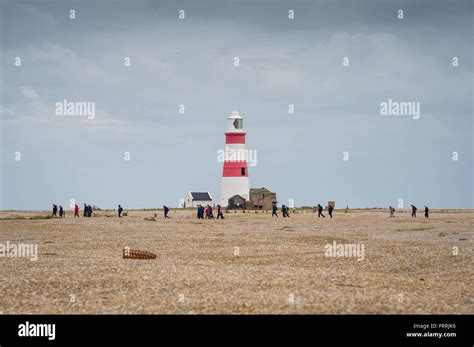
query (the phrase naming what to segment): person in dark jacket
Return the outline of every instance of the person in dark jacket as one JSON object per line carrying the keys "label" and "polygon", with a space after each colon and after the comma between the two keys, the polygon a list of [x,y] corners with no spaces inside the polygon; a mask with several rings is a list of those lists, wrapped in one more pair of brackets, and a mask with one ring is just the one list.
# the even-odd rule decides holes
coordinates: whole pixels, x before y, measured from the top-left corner
{"label": "person in dark jacket", "polygon": [[323,208],[319,203],[317,206],[318,213],[318,217],[319,219],[322,215],[323,218],[325,218],[325,215],[321,212],[323,212]]}
{"label": "person in dark jacket", "polygon": [[119,206],[118,204],[118,217],[121,218],[122,218],[122,215],[123,209],[120,204]]}
{"label": "person in dark jacket", "polygon": [[330,204],[328,207],[328,211],[330,218],[332,218],[332,214],[334,207]]}
{"label": "person in dark jacket", "polygon": [[212,206],[208,205],[209,210],[208,211],[208,218],[211,219],[215,219],[215,217],[213,215],[213,211]]}
{"label": "person in dark jacket", "polygon": [[59,206],[59,217],[61,218],[65,217],[65,214],[62,206]]}
{"label": "person in dark jacket", "polygon": [[204,219],[204,207],[202,205],[198,205],[197,211],[197,215],[198,219]]}
{"label": "person in dark jacket", "polygon": [[425,205],[424,214],[425,218],[429,218],[429,208],[426,206]]}
{"label": "person in dark jacket", "polygon": [[169,210],[169,208],[167,206],[163,205],[164,215],[165,220],[167,218],[171,218],[168,216]]}
{"label": "person in dark jacket", "polygon": [[54,204],[53,205],[53,210],[52,215],[53,217],[57,217],[58,206]]}
{"label": "person in dark jacket", "polygon": [[278,209],[276,204],[273,204],[272,209],[272,217],[275,216],[278,218],[277,211]]}
{"label": "person in dark jacket", "polygon": [[411,204],[412,212],[412,218],[416,218],[416,213],[417,209],[416,206],[412,205]]}

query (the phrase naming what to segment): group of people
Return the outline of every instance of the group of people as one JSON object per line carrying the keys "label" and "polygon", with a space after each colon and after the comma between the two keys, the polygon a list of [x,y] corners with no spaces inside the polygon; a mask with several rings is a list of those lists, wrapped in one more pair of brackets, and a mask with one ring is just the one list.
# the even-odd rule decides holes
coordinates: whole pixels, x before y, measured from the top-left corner
{"label": "group of people", "polygon": [[[289,212],[289,207],[285,206],[287,205],[282,205],[281,209],[282,211],[282,216],[285,217],[290,217]],[[272,217],[274,216],[278,218],[278,213],[277,215],[278,208],[276,204],[273,204],[272,209]]]}
{"label": "group of people", "polygon": [[[417,209],[416,206],[412,205],[411,204],[412,210],[412,218],[416,218],[416,213]],[[425,218],[429,218],[429,209],[425,204],[424,212],[424,216]]]}
{"label": "group of people", "polygon": [[[323,213],[323,209],[322,205],[318,204],[316,210],[318,214],[318,218],[322,217],[325,218],[325,216]],[[283,217],[289,217],[289,209],[286,205],[282,205],[282,213]],[[272,216],[278,217],[277,210],[278,212],[278,208],[276,204],[273,204],[272,209]],[[330,218],[332,218],[332,214],[334,209],[335,208],[331,205],[328,206],[328,211]]]}
{"label": "group of people", "polygon": [[[83,217],[92,217],[92,214],[93,210],[92,206],[85,203],[84,202]],[[79,211],[80,209],[77,203],[75,203],[74,206],[74,217],[80,217],[79,215]],[[65,212],[64,213],[65,215]]]}
{"label": "group of people", "polygon": [[83,217],[92,217],[92,211],[93,213],[92,206],[90,205],[84,204],[83,215]]}
{"label": "group of people", "polygon": [[[66,210],[60,205],[53,204],[52,215],[54,217],[58,217],[58,211],[59,213],[59,218],[65,218]],[[92,211],[93,213],[92,206],[90,205],[84,204],[83,216],[86,217],[92,217]],[[74,204],[74,217],[79,217],[79,208],[78,204]]]}
{"label": "group of people", "polygon": [[[213,208],[209,205],[206,206],[198,205],[197,210],[197,215],[198,219],[215,219],[213,212]],[[62,206],[53,204],[52,217],[58,217],[58,212],[60,218],[65,218],[65,211]],[[83,217],[91,217],[93,210],[92,206],[84,203]],[[221,205],[217,205],[217,219],[224,219],[223,208]],[[321,217],[326,218],[322,211],[324,210],[322,205],[318,204],[316,210],[319,219]],[[290,217],[289,212],[289,207],[282,205],[282,213],[283,217]],[[169,207],[163,205],[164,218],[170,218],[168,215],[170,210]],[[278,209],[277,205],[273,203],[272,210],[272,216],[278,217],[277,213]],[[79,217],[79,206],[74,203],[74,217]],[[412,218],[416,218],[417,207],[411,204],[412,214],[411,213]],[[390,218],[395,217],[395,208],[389,205]],[[123,209],[122,205],[118,205],[118,217],[122,218]],[[424,212],[424,217],[429,219],[429,208],[425,205]],[[327,209],[331,219],[334,208],[331,204]]]}
{"label": "group of people", "polygon": [[60,205],[58,209],[58,205],[54,204],[53,203],[53,207],[52,216],[54,217],[58,217],[58,210],[59,212],[59,218],[64,218],[65,216],[65,211],[61,205]]}
{"label": "group of people", "polygon": [[[318,218],[322,217],[325,218],[325,215],[323,213],[323,209],[322,205],[318,204],[317,206]],[[328,208],[328,213],[331,219],[332,218],[333,218],[332,214],[334,209],[333,205],[329,205]]]}
{"label": "group of people", "polygon": [[[418,210],[416,206],[412,204],[411,207],[412,211],[411,216],[412,218],[416,218],[416,214],[417,210]],[[390,218],[395,217],[395,208],[394,208],[391,206],[389,206]],[[424,216],[425,218],[429,218],[429,209],[425,204],[424,212]]]}
{"label": "group of people", "polygon": [[[197,215],[198,219],[215,219],[214,215],[213,214],[213,209],[209,204],[205,207],[199,204],[197,207]],[[217,205],[217,219],[224,219],[223,210],[222,206],[221,205]]]}

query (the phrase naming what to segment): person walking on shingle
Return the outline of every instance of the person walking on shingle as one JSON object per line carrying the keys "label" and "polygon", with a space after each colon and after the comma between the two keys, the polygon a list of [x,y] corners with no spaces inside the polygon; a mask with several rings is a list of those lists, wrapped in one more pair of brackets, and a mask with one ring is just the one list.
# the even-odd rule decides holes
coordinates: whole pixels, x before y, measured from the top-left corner
{"label": "person walking on shingle", "polygon": [[278,209],[276,204],[273,204],[272,209],[272,217],[275,216],[278,218],[277,211]]}
{"label": "person walking on shingle", "polygon": [[213,215],[213,210],[211,206],[209,205],[208,204],[209,210],[209,219],[215,219],[215,217]]}
{"label": "person walking on shingle", "polygon": [[416,218],[416,213],[417,209],[416,206],[412,205],[411,204],[412,212],[412,218]]}
{"label": "person walking on shingle", "polygon": [[394,215],[395,209],[391,206],[389,206],[390,216],[390,218],[395,217]]}
{"label": "person walking on shingle", "polygon": [[169,210],[169,208],[167,206],[163,205],[164,215],[165,220],[167,218],[171,218],[168,216]]}
{"label": "person walking on shingle", "polygon": [[328,212],[331,219],[332,218],[332,214],[334,207],[330,204],[329,204],[328,208]]}
{"label": "person walking on shingle", "polygon": [[201,205],[198,205],[197,208],[197,218],[200,219],[201,219]]}
{"label": "person walking on shingle", "polygon": [[58,209],[57,205],[53,204],[52,218],[53,217],[57,217],[57,213]]}
{"label": "person walking on shingle", "polygon": [[424,214],[425,218],[429,218],[429,208],[426,206],[425,205]]}
{"label": "person walking on shingle", "polygon": [[224,219],[223,210],[223,209],[221,205],[217,205],[217,219],[222,218],[220,219]]}
{"label": "person walking on shingle", "polygon": [[323,208],[319,203],[317,206],[318,213],[318,217],[319,219],[322,215],[323,218],[325,218],[325,215],[321,212],[323,212]]}

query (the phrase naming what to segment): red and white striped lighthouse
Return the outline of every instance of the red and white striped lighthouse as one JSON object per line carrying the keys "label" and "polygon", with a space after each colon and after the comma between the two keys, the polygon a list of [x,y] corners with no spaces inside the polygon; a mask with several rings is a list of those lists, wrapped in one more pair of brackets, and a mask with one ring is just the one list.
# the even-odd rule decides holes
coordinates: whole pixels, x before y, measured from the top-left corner
{"label": "red and white striped lighthouse", "polygon": [[245,136],[246,134],[243,128],[243,118],[235,110],[228,119],[227,123],[225,153],[222,181],[221,200],[221,206],[227,207],[228,203],[228,199],[235,195],[239,195],[247,200],[249,199],[249,183],[247,159],[247,152],[245,149]]}

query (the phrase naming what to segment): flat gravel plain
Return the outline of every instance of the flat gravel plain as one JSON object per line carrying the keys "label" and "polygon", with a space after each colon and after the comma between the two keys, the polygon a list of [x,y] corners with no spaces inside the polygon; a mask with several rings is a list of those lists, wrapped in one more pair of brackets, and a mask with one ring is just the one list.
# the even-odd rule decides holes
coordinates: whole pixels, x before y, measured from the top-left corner
{"label": "flat gravel plain", "polygon": [[[287,218],[271,218],[271,213],[227,213],[225,220],[198,220],[191,210],[171,210],[169,219],[163,219],[161,211],[129,211],[128,216],[120,219],[113,212],[99,211],[91,218],[73,219],[70,211],[65,219],[40,219],[48,212],[0,211],[0,244],[38,244],[38,258],[36,262],[26,257],[0,256],[0,314],[57,314],[294,314],[474,314],[474,211],[432,211],[430,219],[412,218],[408,212],[397,212],[395,218],[389,218],[386,210],[336,210],[333,218],[320,219],[313,213],[298,211]],[[339,245],[364,245],[363,256],[328,257],[326,250],[335,243]],[[155,253],[158,258],[151,260],[127,260],[121,257],[126,246]],[[156,221],[144,220],[156,214]]]}

